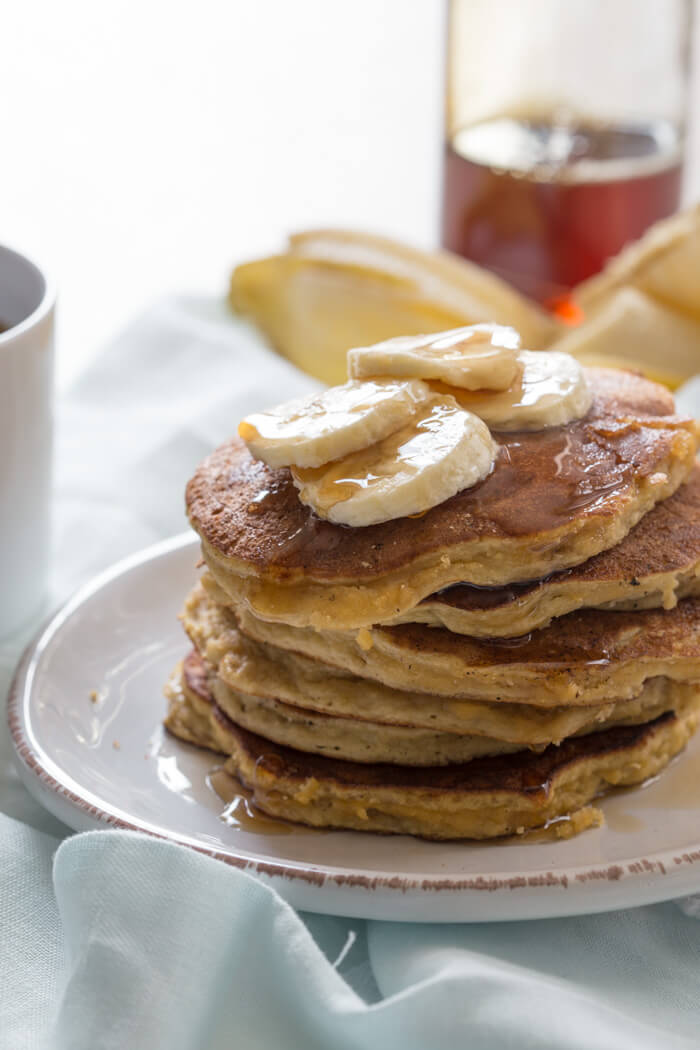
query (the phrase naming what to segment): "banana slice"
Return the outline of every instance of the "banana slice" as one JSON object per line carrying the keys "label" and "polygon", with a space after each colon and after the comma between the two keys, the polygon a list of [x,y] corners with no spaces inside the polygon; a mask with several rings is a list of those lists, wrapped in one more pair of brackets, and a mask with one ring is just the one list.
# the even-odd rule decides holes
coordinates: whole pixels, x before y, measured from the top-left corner
{"label": "banana slice", "polygon": [[520,343],[520,336],[513,328],[492,324],[479,324],[458,328],[436,335],[403,336],[373,345],[348,351],[348,373],[350,377],[387,376],[441,380],[452,386],[474,390],[504,390],[511,386],[519,372],[517,353]]}
{"label": "banana slice", "polygon": [[400,428],[414,416],[418,407],[430,397],[431,390],[419,380],[378,380],[364,382],[353,380],[320,393],[288,402],[267,411],[249,415],[240,424],[238,430],[253,456],[273,467],[292,465],[303,467],[317,467],[372,445]]}
{"label": "banana slice", "polygon": [[316,470],[292,468],[292,475],[302,502],[309,506],[321,517],[333,522],[357,527],[368,526],[401,517],[422,513],[482,479],[490,472],[497,454],[497,447],[484,423],[473,414],[460,408],[453,396],[433,396],[421,409],[413,421],[375,445]]}
{"label": "banana slice", "polygon": [[568,354],[551,351],[534,352],[523,350],[518,355],[521,371],[513,386],[505,391],[473,393],[451,390],[462,407],[476,414],[494,429],[506,431],[539,429],[568,423],[585,415],[592,404],[592,395],[581,364]]}

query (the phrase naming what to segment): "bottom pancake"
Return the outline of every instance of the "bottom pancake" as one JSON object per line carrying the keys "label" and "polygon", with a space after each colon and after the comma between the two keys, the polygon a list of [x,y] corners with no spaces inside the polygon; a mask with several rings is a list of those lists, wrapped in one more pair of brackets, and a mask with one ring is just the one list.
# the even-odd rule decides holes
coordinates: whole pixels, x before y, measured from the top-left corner
{"label": "bottom pancake", "polygon": [[659,773],[695,732],[700,712],[700,686],[694,702],[683,715],[668,713],[642,725],[617,727],[571,739],[537,754],[527,751],[441,767],[417,767],[349,762],[297,751],[247,731],[230,720],[212,699],[203,662],[195,656],[177,669],[166,691],[170,702],[166,725],[177,737],[228,755],[227,767],[252,793],[255,804],[267,814],[317,827],[409,834],[432,839],[482,839],[519,833],[567,817],[580,829],[596,819],[580,812],[595,798],[612,787],[635,785]]}

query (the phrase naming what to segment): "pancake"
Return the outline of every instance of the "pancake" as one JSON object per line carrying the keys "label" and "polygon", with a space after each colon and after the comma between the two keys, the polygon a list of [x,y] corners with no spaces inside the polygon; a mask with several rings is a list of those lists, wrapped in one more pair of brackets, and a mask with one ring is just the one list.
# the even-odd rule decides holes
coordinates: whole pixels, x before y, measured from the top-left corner
{"label": "pancake", "polygon": [[671,610],[643,610],[635,612],[584,610],[568,614],[540,631],[515,639],[476,639],[420,624],[379,627],[360,635],[295,628],[258,620],[242,607],[234,611],[239,630],[256,640],[311,657],[363,677],[371,678],[396,688],[493,702],[520,702],[539,706],[586,705],[636,696],[646,680],[662,675],[677,681],[700,679],[700,599],[688,598]]}
{"label": "pancake", "polygon": [[581,809],[610,787],[636,784],[658,774],[683,747],[697,726],[700,690],[693,708],[682,717],[669,713],[645,725],[610,729],[578,737],[536,755],[531,752],[477,759],[463,764],[422,768],[348,762],[305,753],[273,743],[236,725],[213,701],[203,673],[193,673],[182,682],[175,680],[168,688],[170,710],[166,724],[176,736],[229,756],[226,767],[251,792],[255,804],[267,814],[313,826],[408,834],[434,839],[464,838],[479,839],[515,834],[565,817],[583,827],[594,818]]}
{"label": "pancake", "polygon": [[275,742],[302,751],[357,762],[384,762],[393,764],[423,766],[465,762],[480,756],[512,752],[521,749],[521,745],[499,741],[489,737],[437,732],[433,729],[379,724],[357,718],[343,718],[290,705],[270,697],[254,697],[235,690],[202,661],[201,657],[195,650],[184,662],[184,676],[204,670],[209,691],[218,706],[230,719],[243,728]]}
{"label": "pancake", "polygon": [[700,466],[695,466],[688,481],[674,495],[652,509],[618,545],[599,554],[581,565],[539,580],[496,588],[486,588],[460,584],[426,598],[415,608],[392,619],[390,624],[415,622],[444,627],[453,632],[482,638],[519,636],[548,625],[555,618],[580,608],[611,608],[629,610],[659,607],[672,608],[684,597],[700,596]]}
{"label": "pancake", "polygon": [[[649,721],[668,710],[681,711],[694,687],[659,677],[647,681],[638,696],[631,700],[592,706],[542,707],[504,702],[493,704],[480,701],[453,700],[424,693],[399,690],[337,670],[304,656],[258,643],[240,634],[229,611],[207,600],[203,587],[198,585],[188,597],[182,619],[190,639],[220,680],[239,696],[251,698],[259,703],[281,704],[289,717],[291,708],[301,709],[302,719],[317,713],[332,715],[337,722],[349,725],[357,721],[368,734],[385,725],[481,737],[523,748],[541,749],[551,742],[558,743],[567,737],[609,726]],[[236,712],[222,701],[221,706],[236,721]],[[260,732],[252,723],[242,723],[245,728]]]}
{"label": "pancake", "polygon": [[[237,691],[215,672],[208,670],[207,679],[209,690],[220,709],[241,727],[275,742],[302,751],[357,762],[376,762],[416,766],[440,765],[465,762],[481,756],[503,754],[524,749],[522,743],[503,741],[490,736],[461,733],[442,732],[406,725],[387,725],[350,716],[336,716],[285,703],[271,697],[259,697]],[[673,683],[666,679],[654,679],[635,701],[611,706],[609,717],[599,719],[589,716],[589,724],[574,735],[624,724],[638,724],[649,721],[670,710],[683,714],[691,701],[695,703],[696,687],[683,683]],[[551,743],[561,744],[560,736],[528,746],[528,750],[542,750]],[[185,670],[202,659],[195,651],[186,659]]]}
{"label": "pancake", "polygon": [[494,434],[501,447],[491,476],[416,518],[403,518],[368,527],[351,529],[318,519],[299,500],[288,468],[273,470],[253,459],[238,439],[221,447],[200,466],[186,489],[190,522],[200,536],[205,560],[222,587],[235,602],[244,602],[258,617],[303,626],[346,630],[380,623],[407,611],[435,592],[458,582],[495,586],[535,579],[580,563],[619,542],[654,505],[670,496],[691,472],[697,443],[697,424],[673,415],[673,398],[663,387],[629,373],[596,368],[587,373],[594,395],[592,408],[583,420],[541,431]]}

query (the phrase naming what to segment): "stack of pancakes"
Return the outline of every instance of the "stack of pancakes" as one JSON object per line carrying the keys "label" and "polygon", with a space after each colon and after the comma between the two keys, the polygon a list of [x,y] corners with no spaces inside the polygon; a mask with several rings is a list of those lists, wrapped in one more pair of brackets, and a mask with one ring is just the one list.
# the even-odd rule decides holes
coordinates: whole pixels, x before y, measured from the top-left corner
{"label": "stack of pancakes", "polygon": [[238,439],[223,446],[201,465],[187,488],[188,515],[202,542],[206,570],[187,600],[182,620],[195,649],[176,670],[168,687],[168,728],[185,740],[219,751],[265,813],[311,825],[414,834],[431,838],[484,838],[521,832],[555,822],[564,835],[598,821],[590,802],[612,785],[634,785],[656,774],[682,749],[700,718],[700,468],[694,465],[698,437],[695,422],[674,415],[673,397],[663,388],[632,374],[603,369],[586,373],[595,397],[587,417],[557,428],[494,435],[501,448],[493,471],[487,479],[419,516],[356,529],[322,521],[300,502],[288,468],[273,469],[253,459]]}

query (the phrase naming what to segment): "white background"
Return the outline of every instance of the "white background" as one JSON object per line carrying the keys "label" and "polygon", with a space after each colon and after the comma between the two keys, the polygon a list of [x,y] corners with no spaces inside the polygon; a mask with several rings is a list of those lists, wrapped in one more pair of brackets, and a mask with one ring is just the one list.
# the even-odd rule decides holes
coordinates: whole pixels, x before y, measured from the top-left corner
{"label": "white background", "polygon": [[[26,250],[51,267],[60,287],[59,382],[64,386],[104,341],[150,301],[169,291],[221,292],[233,262],[279,248],[289,230],[331,223],[385,232],[428,247],[437,241],[445,10],[442,0],[127,0],[109,3],[84,0],[23,0],[3,6],[0,72],[0,240]],[[694,127],[686,198],[700,197],[700,144]],[[700,119],[700,89],[694,88],[695,112]]]}

